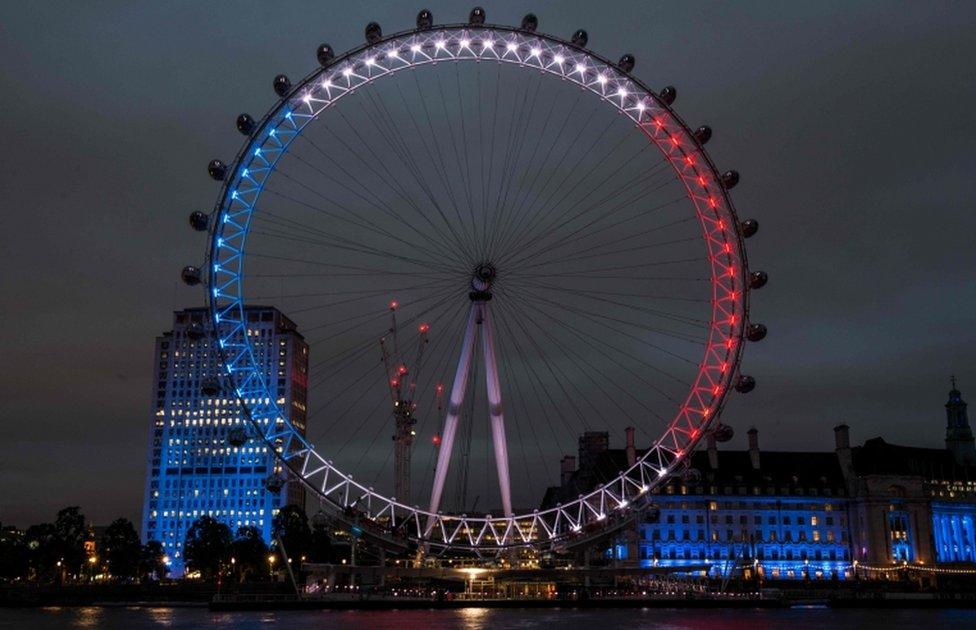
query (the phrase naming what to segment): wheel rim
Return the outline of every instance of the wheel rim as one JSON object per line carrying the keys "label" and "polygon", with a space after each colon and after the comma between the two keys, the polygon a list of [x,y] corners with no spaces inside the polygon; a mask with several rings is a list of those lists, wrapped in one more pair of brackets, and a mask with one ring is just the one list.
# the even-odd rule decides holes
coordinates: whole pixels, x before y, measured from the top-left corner
{"label": "wheel rim", "polygon": [[[286,467],[321,498],[341,510],[352,506],[364,519],[381,521],[408,538],[443,547],[494,548],[551,541],[627,509],[676,470],[718,416],[736,372],[747,314],[746,261],[735,212],[714,165],[681,120],[640,82],[593,53],[552,37],[502,27],[457,25],[399,34],[341,56],[328,66],[310,75],[265,117],[233,163],[215,209],[217,216],[208,253],[209,298],[214,329],[226,373],[227,386],[241,399],[244,411],[264,440],[275,449]],[[560,77],[600,97],[637,125],[668,161],[695,208],[711,269],[711,318],[704,352],[694,382],[675,416],[647,451],[614,479],[575,500],[550,509],[499,517],[441,515],[396,501],[353,479],[318,452],[290,423],[261,375],[245,325],[243,287],[245,250],[257,203],[278,163],[309,124],[349,94],[379,79],[433,63],[490,60]],[[478,45],[491,39],[493,46]]]}

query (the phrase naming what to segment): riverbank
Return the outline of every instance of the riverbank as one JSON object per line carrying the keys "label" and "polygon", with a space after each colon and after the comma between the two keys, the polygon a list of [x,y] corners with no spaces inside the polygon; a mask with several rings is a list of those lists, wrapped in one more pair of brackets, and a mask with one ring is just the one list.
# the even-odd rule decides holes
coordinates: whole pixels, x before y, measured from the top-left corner
{"label": "riverbank", "polygon": [[232,597],[217,597],[208,605],[211,611],[302,610],[447,610],[471,608],[484,609],[546,609],[645,608],[651,607],[666,608],[780,608],[790,606],[789,602],[781,599],[765,599],[757,597],[715,596],[690,598],[686,597],[646,597],[567,599],[446,599],[375,597],[338,597],[300,598],[284,596],[265,597],[257,596],[236,596]]}
{"label": "riverbank", "polygon": [[976,599],[971,594],[959,595],[904,593],[889,593],[864,597],[849,595],[818,598],[795,599],[780,597],[717,595],[690,597],[661,596],[576,599],[440,599],[376,597],[352,598],[299,598],[292,596],[251,596],[217,597],[208,605],[211,611],[326,610],[446,610],[472,608],[483,609],[597,609],[627,608],[700,609],[853,608],[888,609],[920,608],[925,609],[976,609]]}

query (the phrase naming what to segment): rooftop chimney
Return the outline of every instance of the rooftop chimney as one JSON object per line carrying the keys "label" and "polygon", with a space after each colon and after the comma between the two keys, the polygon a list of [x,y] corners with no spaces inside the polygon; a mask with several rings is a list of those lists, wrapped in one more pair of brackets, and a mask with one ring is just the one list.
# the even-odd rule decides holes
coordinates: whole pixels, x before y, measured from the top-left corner
{"label": "rooftop chimney", "polygon": [[561,460],[561,484],[563,487],[567,487],[576,469],[576,457],[571,455],[565,455]]}
{"label": "rooftop chimney", "polygon": [[579,438],[578,463],[580,470],[587,474],[595,470],[597,458],[599,454],[607,450],[609,446],[609,433],[605,431],[587,431]]}
{"label": "rooftop chimney", "polygon": [[717,470],[718,466],[718,458],[716,438],[715,437],[714,432],[707,432],[707,449],[709,465],[712,470]]}
{"label": "rooftop chimney", "polygon": [[853,472],[853,468],[852,453],[850,443],[849,426],[844,423],[842,423],[834,427],[835,441],[835,451],[837,455],[839,464],[845,479],[849,479]]}
{"label": "rooftop chimney", "polygon": [[754,427],[749,429],[748,434],[749,454],[752,467],[757,471],[760,467],[760,455],[758,441],[758,430]]}
{"label": "rooftop chimney", "polygon": [[834,427],[835,439],[835,449],[838,450],[850,448],[849,426],[843,423]]}
{"label": "rooftop chimney", "polygon": [[625,429],[626,437],[626,455],[628,468],[634,466],[636,462],[635,433],[635,427],[628,427]]}

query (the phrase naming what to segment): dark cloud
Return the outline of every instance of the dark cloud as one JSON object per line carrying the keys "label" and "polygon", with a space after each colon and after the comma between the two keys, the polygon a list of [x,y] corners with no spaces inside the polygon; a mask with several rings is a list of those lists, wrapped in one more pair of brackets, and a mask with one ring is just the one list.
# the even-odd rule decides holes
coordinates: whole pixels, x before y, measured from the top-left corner
{"label": "dark cloud", "polygon": [[[881,433],[897,441],[936,445],[941,439],[948,373],[975,399],[973,310],[976,305],[973,190],[976,89],[970,61],[976,42],[976,9],[967,3],[698,3],[694,4],[502,2],[489,6],[490,20],[515,24],[529,9],[540,15],[540,30],[565,35],[582,26],[589,30],[591,47],[608,56],[634,52],[639,75],[652,85],[675,84],[679,89],[678,112],[691,123],[708,122],[716,131],[709,150],[721,167],[736,167],[744,176],[733,196],[742,214],[759,218],[763,230],[748,244],[752,265],[770,271],[771,282],[753,301],[754,318],[770,325],[769,339],[748,349],[744,363],[760,384],[751,396],[730,401],[725,418],[739,427],[755,424],[768,448],[827,448],[833,423],[846,419],[858,440]],[[271,78],[280,71],[298,77],[314,67],[314,46],[327,39],[338,51],[359,44],[365,22],[378,18],[389,31],[411,26],[418,7],[397,3],[321,3],[135,4],[101,2],[4,4],[0,11],[0,68],[3,217],[0,245],[4,278],[0,307],[4,329],[0,413],[4,429],[0,457],[0,520],[24,524],[47,517],[64,504],[80,504],[98,521],[140,513],[154,336],[169,326],[171,310],[197,302],[199,294],[176,284],[178,268],[201,257],[201,244],[184,226],[188,210],[210,204],[216,191],[202,167],[213,156],[230,156],[240,143],[232,121],[239,111],[262,112],[272,101]],[[470,7],[438,2],[429,5],[438,21],[462,20]]]}

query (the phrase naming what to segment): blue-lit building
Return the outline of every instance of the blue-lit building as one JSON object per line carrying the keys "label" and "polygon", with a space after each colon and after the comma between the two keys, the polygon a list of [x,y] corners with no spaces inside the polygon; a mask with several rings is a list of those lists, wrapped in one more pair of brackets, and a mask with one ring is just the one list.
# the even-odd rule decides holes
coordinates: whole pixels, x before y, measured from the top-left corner
{"label": "blue-lit building", "polygon": [[850,471],[851,487],[857,500],[854,506],[856,521],[856,557],[866,564],[883,566],[887,563],[898,562],[936,566],[948,569],[971,569],[976,562],[976,449],[965,403],[954,385],[946,406],[946,449],[919,448],[888,444],[881,438],[872,438],[859,448],[838,448],[840,459]]}
{"label": "blue-lit building", "polygon": [[834,453],[778,452],[759,452],[758,432],[750,430],[748,451],[718,451],[713,441],[707,450],[693,456],[692,466],[696,472],[665,486],[654,500],[659,510],[656,520],[639,524],[638,557],[641,565],[678,566],[709,564],[712,577],[724,577],[757,571],[772,579],[811,578],[845,578],[848,574],[852,559],[849,514],[850,501],[841,469]]}
{"label": "blue-lit building", "polygon": [[[219,381],[220,361],[209,335],[209,315],[205,308],[191,308],[174,313],[173,329],[156,339],[147,474],[142,525],[142,539],[161,541],[170,562],[171,576],[184,572],[183,543],[187,530],[197,518],[207,514],[224,522],[235,532],[240,526],[256,526],[263,534],[270,543],[272,518],[280,507],[289,503],[304,505],[304,489],[296,482],[288,482],[278,492],[269,491],[269,477],[279,474],[272,451],[249,429],[234,395],[223,392]],[[290,421],[301,430],[305,429],[308,358],[308,347],[292,321],[273,307],[250,307],[246,310],[248,330],[258,359],[264,363],[271,392],[275,390],[280,408],[289,410]]]}
{"label": "blue-lit building", "polygon": [[[637,521],[635,530],[622,533],[606,551],[615,561],[636,566],[684,567],[716,577],[762,577],[766,579],[849,579],[857,573],[861,577],[894,577],[893,567],[908,567],[917,572],[976,568],[976,452],[964,402],[954,385],[947,404],[946,449],[934,449],[891,445],[879,437],[852,448],[847,425],[834,427],[835,450],[826,452],[760,451],[758,431],[749,430],[747,451],[721,451],[711,435],[704,449],[692,454],[689,469],[656,491],[651,505]],[[630,430],[625,449],[610,449],[607,433],[590,432],[580,437],[578,455],[563,457],[561,485],[548,490],[542,507],[569,500],[612,477],[640,457]]]}

